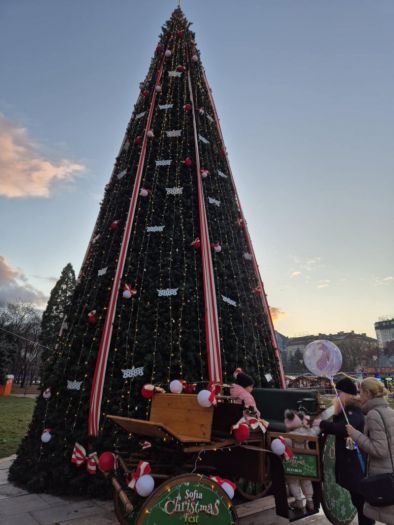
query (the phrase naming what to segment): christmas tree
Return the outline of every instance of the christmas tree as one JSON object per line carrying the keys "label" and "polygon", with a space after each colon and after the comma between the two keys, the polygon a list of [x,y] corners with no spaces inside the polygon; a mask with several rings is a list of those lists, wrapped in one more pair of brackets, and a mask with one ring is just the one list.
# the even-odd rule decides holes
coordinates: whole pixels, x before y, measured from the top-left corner
{"label": "christmas tree", "polygon": [[69,262],[63,269],[61,275],[52,290],[45,310],[42,317],[41,327],[40,342],[44,349],[41,356],[43,373],[45,373],[46,363],[54,347],[59,332],[63,331],[67,325],[66,314],[66,310],[69,304],[75,288],[75,273],[72,266]]}
{"label": "christmas tree", "polygon": [[100,480],[93,475],[87,484],[86,469],[77,469],[69,462],[76,441],[98,451],[118,446],[124,436],[104,415],[112,414],[145,419],[150,405],[141,395],[141,388],[146,382],[167,387],[171,379],[183,379],[201,389],[212,383],[232,383],[234,368],[241,367],[255,378],[256,387],[270,382],[277,387],[283,386],[283,373],[266,297],[228,160],[212,96],[189,23],[179,7],[164,26],[146,77],[140,85],[141,91],[129,122],[83,263],[67,316],[67,324],[56,343],[56,348],[43,377],[43,394],[38,400],[32,423],[11,471],[11,479],[32,489],[62,492],[97,492]]}

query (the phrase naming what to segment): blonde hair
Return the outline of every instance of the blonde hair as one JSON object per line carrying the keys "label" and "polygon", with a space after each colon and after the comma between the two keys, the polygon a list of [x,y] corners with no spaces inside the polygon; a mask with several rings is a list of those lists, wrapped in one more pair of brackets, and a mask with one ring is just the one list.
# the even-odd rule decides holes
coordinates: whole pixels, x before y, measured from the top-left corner
{"label": "blonde hair", "polygon": [[368,393],[371,398],[382,398],[387,396],[388,392],[384,386],[382,382],[375,378],[370,377],[365,379],[361,382],[361,388],[364,392]]}

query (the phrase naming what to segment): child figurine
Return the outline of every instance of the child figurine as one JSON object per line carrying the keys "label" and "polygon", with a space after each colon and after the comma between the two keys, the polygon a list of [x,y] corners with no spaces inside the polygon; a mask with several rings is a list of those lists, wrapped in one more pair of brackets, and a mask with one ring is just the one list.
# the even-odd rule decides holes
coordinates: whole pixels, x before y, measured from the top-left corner
{"label": "child figurine", "polygon": [[[306,436],[317,436],[320,431],[318,422],[315,422],[311,427],[309,424],[309,418],[306,417],[303,412],[297,412],[293,410],[286,410],[284,421],[286,428],[286,432],[290,434]],[[300,479],[292,479],[287,481],[291,494],[295,498],[295,502],[291,506],[296,510],[303,510],[303,495],[306,499],[306,509],[310,512],[314,511],[313,492],[312,482],[310,480]],[[303,441],[299,441],[289,442],[289,446],[304,449],[308,448],[307,440]]]}
{"label": "child figurine", "polygon": [[260,418],[260,413],[257,408],[255,400],[251,393],[253,391],[254,381],[251,377],[243,372],[241,368],[237,368],[234,373],[235,382],[232,386],[230,390],[230,395],[238,398],[236,402],[240,404],[244,404],[245,408],[249,413],[253,413],[257,418]]}

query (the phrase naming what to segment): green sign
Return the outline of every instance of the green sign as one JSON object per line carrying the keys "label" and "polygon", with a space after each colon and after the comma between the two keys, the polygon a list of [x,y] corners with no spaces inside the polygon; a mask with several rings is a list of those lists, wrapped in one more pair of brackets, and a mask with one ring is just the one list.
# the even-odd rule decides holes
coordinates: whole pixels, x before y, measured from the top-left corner
{"label": "green sign", "polygon": [[232,506],[231,501],[218,485],[205,476],[197,475],[183,475],[162,484],[152,495],[141,509],[136,521],[136,525],[163,525],[186,524],[211,525],[236,525],[237,521]]}
{"label": "green sign", "polygon": [[296,453],[290,460],[283,462],[284,470],[286,475],[292,476],[296,476],[310,478],[318,478],[317,460],[317,456],[308,454]]}
{"label": "green sign", "polygon": [[352,521],[356,514],[356,510],[352,503],[349,492],[336,483],[335,472],[335,436],[328,436],[324,445],[322,462],[323,466],[322,499],[322,503],[324,511],[329,521],[335,525],[347,525]]}

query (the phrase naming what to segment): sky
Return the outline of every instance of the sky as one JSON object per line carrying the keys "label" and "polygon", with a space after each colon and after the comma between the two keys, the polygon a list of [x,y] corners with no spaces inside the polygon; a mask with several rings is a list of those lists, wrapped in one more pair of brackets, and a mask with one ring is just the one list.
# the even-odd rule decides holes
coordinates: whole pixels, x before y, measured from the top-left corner
{"label": "sky", "polygon": [[[374,322],[385,316],[394,317],[394,67],[394,1],[385,0],[183,0],[183,8],[192,25],[218,109],[229,157],[270,304],[274,308],[276,329],[289,336],[352,330],[374,336]],[[139,82],[144,78],[161,29],[176,5],[176,0],[34,0],[0,0],[0,301],[26,300],[43,307],[48,294],[68,261],[79,270],[99,209],[99,205],[137,96]]]}

